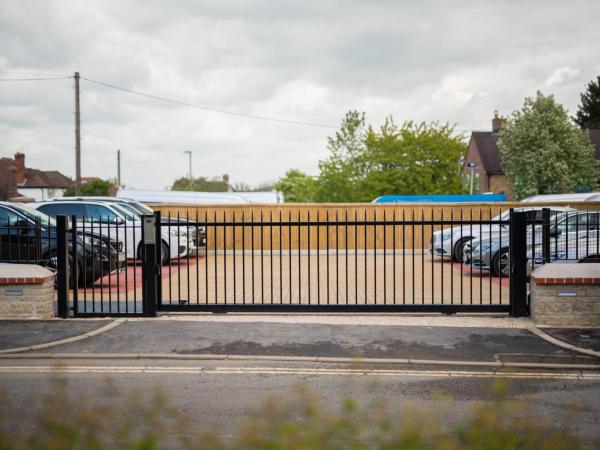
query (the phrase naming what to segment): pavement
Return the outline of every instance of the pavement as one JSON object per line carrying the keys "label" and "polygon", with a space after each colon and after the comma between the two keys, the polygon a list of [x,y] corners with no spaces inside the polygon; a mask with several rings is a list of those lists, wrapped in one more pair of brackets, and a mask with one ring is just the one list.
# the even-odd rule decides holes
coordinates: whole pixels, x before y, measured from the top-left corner
{"label": "pavement", "polygon": [[13,348],[25,347],[47,343],[81,335],[90,332],[103,326],[111,322],[111,319],[99,320],[72,321],[60,320],[6,320],[0,321],[0,350],[7,350]]}
{"label": "pavement", "polygon": [[[529,330],[530,322],[517,319],[468,316],[462,317],[417,316],[403,319],[402,316],[384,315],[378,317],[342,315],[272,315],[209,315],[175,316],[158,319],[119,319],[120,324],[99,334],[87,336],[80,340],[64,339],[86,334],[113,322],[106,320],[0,321],[0,350],[5,352],[12,347],[24,347],[56,341],[63,341],[58,345],[38,350],[42,354],[123,354],[224,355],[315,358],[320,357],[368,359],[407,359],[476,362],[526,362],[556,364],[599,364],[600,359],[591,355],[583,355],[568,348],[555,345]],[[544,329],[546,333],[567,343],[597,350],[600,339],[599,330],[568,330]]]}

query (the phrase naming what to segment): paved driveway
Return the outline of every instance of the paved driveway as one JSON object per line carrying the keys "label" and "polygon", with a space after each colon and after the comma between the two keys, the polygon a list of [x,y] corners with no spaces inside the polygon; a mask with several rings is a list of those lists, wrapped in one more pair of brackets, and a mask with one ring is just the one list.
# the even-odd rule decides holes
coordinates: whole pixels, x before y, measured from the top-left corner
{"label": "paved driveway", "polygon": [[[463,265],[433,258],[427,254],[404,254],[398,249],[395,254],[391,252],[376,254],[302,254],[282,255],[256,251],[243,254],[210,255],[206,257],[175,260],[162,268],[163,302],[177,304],[182,300],[192,303],[225,304],[323,304],[359,305],[410,304],[509,304],[508,280],[489,276],[488,272],[480,272]],[[110,300],[115,305],[120,300],[122,310],[127,300],[129,308],[141,304],[141,267],[129,266],[127,272],[105,278],[91,289],[80,290],[79,299],[89,303]]]}

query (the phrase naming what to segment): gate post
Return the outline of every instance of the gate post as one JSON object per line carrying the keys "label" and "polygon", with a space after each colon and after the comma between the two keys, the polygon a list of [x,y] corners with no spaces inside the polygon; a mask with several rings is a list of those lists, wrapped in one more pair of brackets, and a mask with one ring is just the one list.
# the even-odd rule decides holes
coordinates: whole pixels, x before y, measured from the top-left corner
{"label": "gate post", "polygon": [[142,275],[142,289],[143,315],[149,317],[156,317],[160,271],[157,261],[157,252],[156,247],[159,246],[158,255],[160,255],[160,242],[161,244],[160,232],[157,236],[156,230],[155,215],[142,215]]}
{"label": "gate post", "polygon": [[57,244],[56,255],[57,259],[56,263],[57,277],[57,313],[60,318],[68,318],[68,281],[69,277],[68,270],[68,259],[67,236],[67,216],[56,216],[57,232]]}
{"label": "gate post", "polygon": [[513,317],[522,317],[528,315],[527,295],[527,233],[526,228],[527,224],[525,212],[515,212],[511,207],[510,214],[509,249],[510,259],[510,286],[509,290],[510,296],[510,315]]}

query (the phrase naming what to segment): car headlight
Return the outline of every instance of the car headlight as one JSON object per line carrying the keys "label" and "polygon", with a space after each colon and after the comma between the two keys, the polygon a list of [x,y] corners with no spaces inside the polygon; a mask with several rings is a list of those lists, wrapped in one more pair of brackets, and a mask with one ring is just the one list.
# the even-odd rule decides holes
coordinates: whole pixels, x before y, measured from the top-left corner
{"label": "car headlight", "polygon": [[87,235],[84,235],[79,237],[78,241],[86,246],[91,248],[93,247],[98,248],[107,247],[107,245],[104,241],[99,238]]}
{"label": "car headlight", "polygon": [[480,242],[479,247],[483,253],[489,250],[492,246],[492,241],[488,240],[486,240]]}
{"label": "car headlight", "polygon": [[442,241],[445,241],[453,239],[454,233],[454,232],[450,230],[448,231],[444,231],[442,234]]}
{"label": "car headlight", "polygon": [[175,237],[180,236],[178,237],[182,237],[186,235],[186,232],[184,228],[176,227],[175,228],[171,228],[170,233],[171,236]]}

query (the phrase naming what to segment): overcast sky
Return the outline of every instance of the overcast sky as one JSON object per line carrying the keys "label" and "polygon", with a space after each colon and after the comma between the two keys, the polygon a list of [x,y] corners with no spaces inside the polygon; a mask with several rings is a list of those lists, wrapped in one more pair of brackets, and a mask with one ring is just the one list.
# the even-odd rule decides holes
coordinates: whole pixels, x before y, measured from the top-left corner
{"label": "overcast sky", "polygon": [[[318,0],[286,1],[112,0],[59,1],[0,0],[0,79],[69,75],[78,70],[83,77],[183,102],[264,117],[337,126],[348,109],[366,111],[368,121],[376,126],[389,114],[399,122],[406,120],[450,122],[462,130],[488,129],[494,109],[505,115],[522,106],[524,97],[534,95],[536,90],[553,95],[574,114],[585,85],[600,73],[600,1],[351,1]],[[122,178],[127,187],[163,189],[188,172],[186,150],[193,151],[193,175],[216,176],[230,173],[231,181],[253,184],[275,180],[291,167],[316,175],[318,160],[327,157],[326,139],[336,128],[302,126],[258,120],[168,104],[81,80],[82,141],[82,176],[115,177],[117,148],[123,155]],[[72,79],[41,81],[0,82],[0,156],[12,156],[17,150],[26,153],[26,166],[74,175],[74,100]]]}

